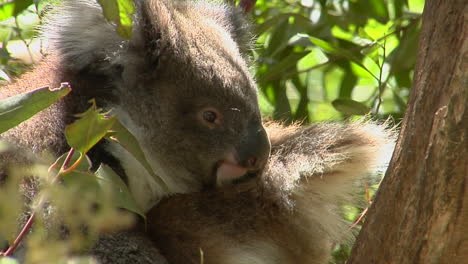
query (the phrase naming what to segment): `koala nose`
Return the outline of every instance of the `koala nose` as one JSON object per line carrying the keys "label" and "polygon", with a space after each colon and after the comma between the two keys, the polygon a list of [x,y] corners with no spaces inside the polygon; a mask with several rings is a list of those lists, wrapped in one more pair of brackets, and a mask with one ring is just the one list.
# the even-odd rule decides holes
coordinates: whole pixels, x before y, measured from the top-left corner
{"label": "koala nose", "polygon": [[256,167],[257,159],[256,157],[253,157],[249,158],[246,162],[246,167],[248,168],[252,168]]}
{"label": "koala nose", "polygon": [[236,150],[237,151],[239,164],[249,170],[257,170],[262,169],[265,165],[268,159],[270,152],[270,142],[266,132],[262,125],[259,121],[252,121],[248,126],[246,135],[237,147]]}

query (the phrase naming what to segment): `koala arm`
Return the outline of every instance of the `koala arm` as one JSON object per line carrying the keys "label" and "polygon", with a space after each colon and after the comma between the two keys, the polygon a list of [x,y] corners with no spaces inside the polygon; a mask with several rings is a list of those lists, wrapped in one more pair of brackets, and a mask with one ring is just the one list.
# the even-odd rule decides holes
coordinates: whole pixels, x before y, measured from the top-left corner
{"label": "koala arm", "polygon": [[264,172],[256,180],[236,185],[198,193],[175,195],[165,199],[148,213],[148,228],[150,236],[170,263],[200,263],[201,259],[205,263],[327,263],[330,253],[331,243],[341,241],[349,236],[346,223],[339,214],[339,205],[345,202],[349,204],[352,200],[353,182],[364,177],[386,163],[392,152],[395,133],[384,126],[368,122],[345,124],[318,124],[305,127],[294,126],[285,128],[274,123],[266,126],[272,141],[272,155]]}
{"label": "koala arm", "polygon": [[125,231],[117,233],[100,235],[99,239],[96,244],[89,253],[101,264],[125,264],[129,263],[136,264],[166,264],[168,263],[151,241],[142,231]]}

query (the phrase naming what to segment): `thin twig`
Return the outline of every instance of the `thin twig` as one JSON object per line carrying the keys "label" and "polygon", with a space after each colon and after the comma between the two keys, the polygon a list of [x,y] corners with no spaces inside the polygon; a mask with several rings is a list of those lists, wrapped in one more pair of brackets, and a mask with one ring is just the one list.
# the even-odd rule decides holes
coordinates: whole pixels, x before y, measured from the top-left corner
{"label": "thin twig", "polygon": [[15,16],[15,22],[16,28],[15,28],[17,32],[18,36],[20,39],[25,45],[28,53],[31,60],[31,63],[34,64],[34,60],[32,52],[30,48],[30,43],[29,43],[24,39],[22,35],[22,31],[19,25],[18,18],[19,17]]}
{"label": "thin twig", "polygon": [[[382,95],[385,85],[382,81],[383,69],[385,63],[386,57],[386,38],[384,38],[384,41],[382,47],[383,53],[382,57],[382,61],[379,66],[379,70],[378,87],[379,88],[378,91],[379,92],[377,100],[377,104],[374,111],[374,115],[377,115],[382,102]],[[386,36],[387,36],[387,34],[383,35]]]}
{"label": "thin twig", "polygon": [[[40,208],[42,208],[46,200],[47,196],[44,193],[39,199],[37,206],[34,209],[32,213],[29,217],[28,220],[15,240],[11,246],[3,253],[0,255],[6,256],[10,256],[14,252],[30,229],[34,221],[36,214]],[[59,177],[70,168],[66,168],[70,162],[73,155],[75,151],[74,148],[71,148],[66,158],[59,171],[53,179],[51,183],[54,184],[58,181]],[[78,161],[71,166],[77,165]]]}

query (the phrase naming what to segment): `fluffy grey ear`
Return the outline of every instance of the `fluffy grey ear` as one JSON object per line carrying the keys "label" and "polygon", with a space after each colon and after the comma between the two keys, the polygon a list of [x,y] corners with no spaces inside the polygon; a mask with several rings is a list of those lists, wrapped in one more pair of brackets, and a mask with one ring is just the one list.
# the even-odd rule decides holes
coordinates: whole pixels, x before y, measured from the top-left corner
{"label": "fluffy grey ear", "polygon": [[197,5],[202,5],[199,10],[203,10],[207,16],[213,18],[218,24],[223,26],[227,31],[231,33],[231,36],[236,43],[237,43],[240,50],[243,55],[247,55],[245,54],[252,49],[253,45],[254,38],[251,32],[252,30],[251,24],[241,8],[234,6],[225,4],[215,9],[211,7],[206,7],[207,3],[205,2],[196,2]]}
{"label": "fluffy grey ear", "polygon": [[42,37],[49,41],[49,49],[54,52],[58,50],[58,55],[67,66],[73,69],[80,70],[91,64],[101,61],[109,61],[114,59],[118,52],[128,41],[119,36],[116,31],[114,26],[109,23],[103,16],[101,6],[94,0],[64,0],[62,4],[49,14],[45,24],[41,29]]}

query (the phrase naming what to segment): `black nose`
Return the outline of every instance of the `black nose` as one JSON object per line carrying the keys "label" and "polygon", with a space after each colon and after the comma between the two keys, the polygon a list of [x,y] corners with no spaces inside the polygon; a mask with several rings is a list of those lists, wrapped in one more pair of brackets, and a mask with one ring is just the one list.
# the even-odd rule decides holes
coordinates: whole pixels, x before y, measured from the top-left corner
{"label": "black nose", "polygon": [[249,124],[245,135],[237,148],[236,148],[240,165],[249,169],[250,170],[257,170],[262,169],[265,165],[269,156],[270,152],[270,142],[266,132],[262,125],[260,121],[253,121],[249,123]]}

